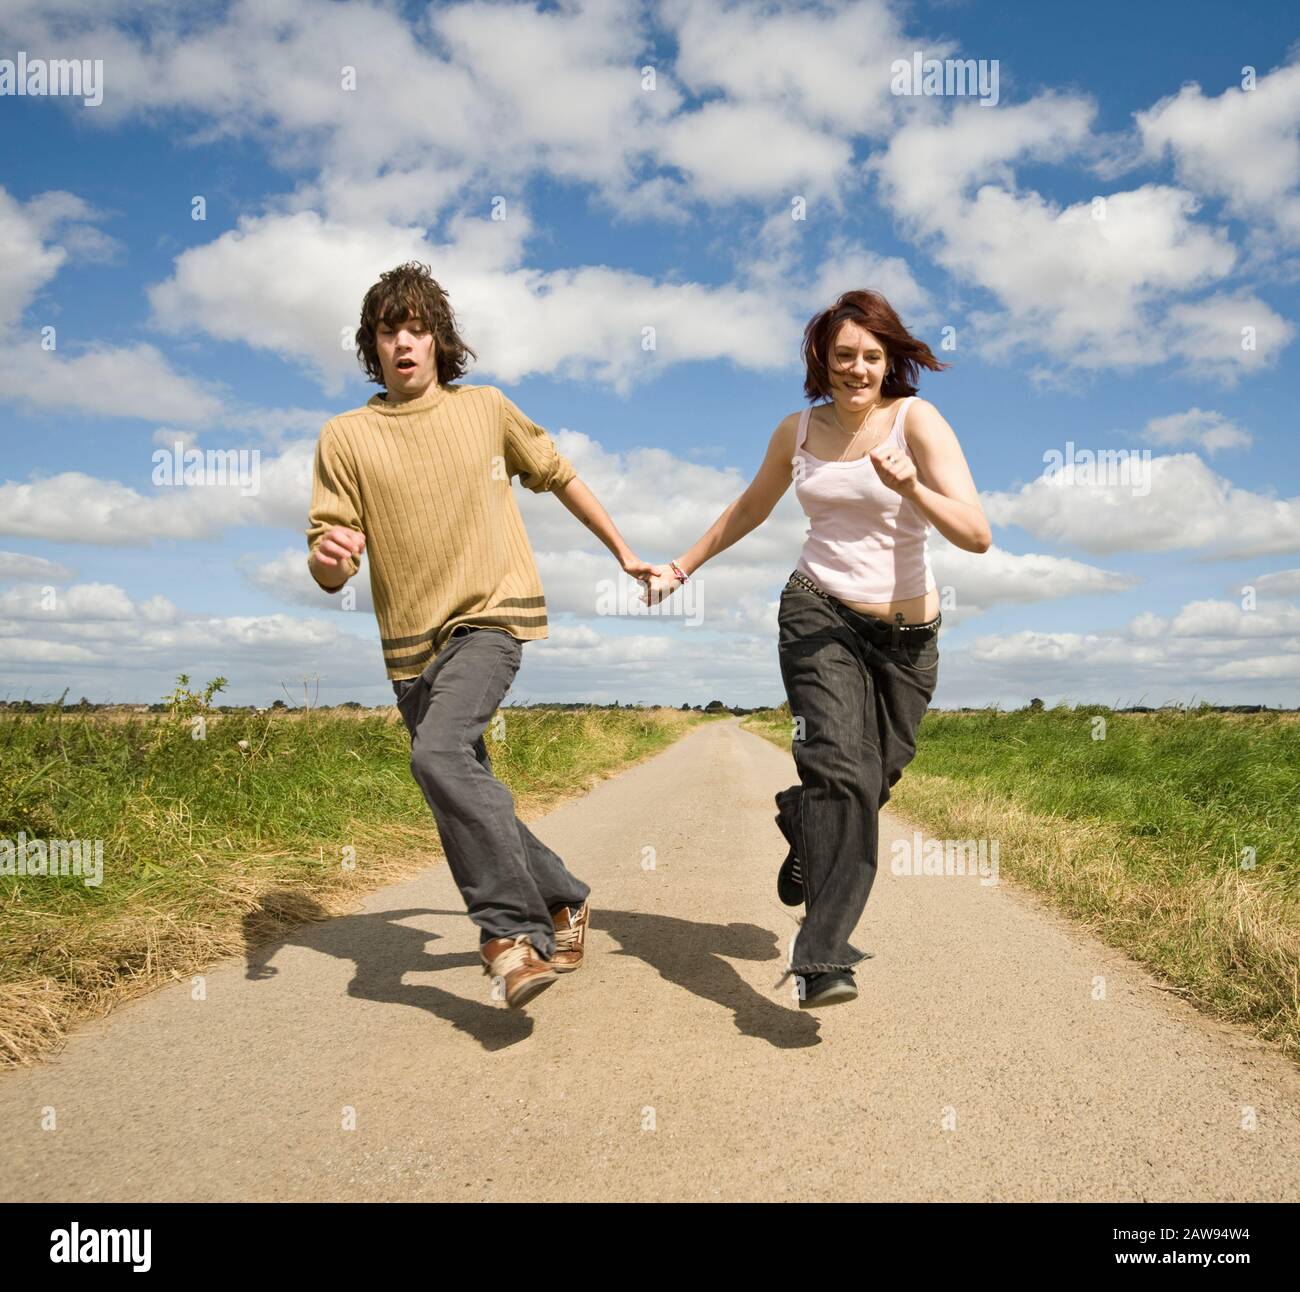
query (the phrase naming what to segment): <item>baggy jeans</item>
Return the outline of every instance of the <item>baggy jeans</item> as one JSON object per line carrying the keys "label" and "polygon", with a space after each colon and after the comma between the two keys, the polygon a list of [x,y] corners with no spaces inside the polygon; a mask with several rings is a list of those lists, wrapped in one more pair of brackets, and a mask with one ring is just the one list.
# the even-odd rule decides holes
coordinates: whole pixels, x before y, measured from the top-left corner
{"label": "baggy jeans", "polygon": [[542,842],[516,816],[510,790],[495,777],[482,735],[513,681],[522,659],[522,641],[503,631],[461,625],[419,677],[393,682],[397,707],[411,736],[411,772],[433,813],[450,870],[483,943],[496,938],[526,936],[538,952],[549,960],[555,953],[554,927],[549,911],[559,905],[581,906],[590,888],[569,873],[560,857]]}
{"label": "baggy jeans", "polygon": [[938,676],[938,618],[923,630],[895,634],[892,624],[860,613],[790,581],[782,592],[778,614],[780,667],[794,723],[792,750],[801,783],[777,794],[778,826],[801,863],[806,913],[793,945],[790,972],[798,975],[850,968],[865,957],[848,940],[863,912],[876,875],[879,811],[915,753],[915,734],[936,687]]}

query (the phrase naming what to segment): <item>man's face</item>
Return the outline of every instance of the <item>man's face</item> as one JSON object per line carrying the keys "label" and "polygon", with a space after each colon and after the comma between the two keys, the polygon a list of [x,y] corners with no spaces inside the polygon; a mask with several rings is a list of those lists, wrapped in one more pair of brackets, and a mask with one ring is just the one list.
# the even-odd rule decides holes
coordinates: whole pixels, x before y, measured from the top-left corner
{"label": "man's face", "polygon": [[393,328],[380,319],[376,329],[376,346],[385,386],[388,392],[399,400],[416,398],[423,394],[436,379],[436,348],[433,335],[422,319],[409,317]]}

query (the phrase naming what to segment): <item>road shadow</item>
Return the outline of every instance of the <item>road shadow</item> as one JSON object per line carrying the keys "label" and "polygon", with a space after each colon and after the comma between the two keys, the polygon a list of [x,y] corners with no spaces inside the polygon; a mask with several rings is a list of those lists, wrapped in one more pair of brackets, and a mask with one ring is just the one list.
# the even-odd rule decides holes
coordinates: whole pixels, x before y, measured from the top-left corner
{"label": "road shadow", "polygon": [[[355,974],[347,989],[350,996],[425,1010],[475,1039],[486,1051],[500,1050],[527,1038],[533,1032],[534,1022],[523,1010],[492,1004],[488,999],[488,980],[484,977],[484,1000],[473,1000],[428,984],[403,983],[404,975],[482,965],[477,950],[431,954],[425,947],[442,936],[398,922],[416,916],[457,916],[465,920],[465,912],[420,908],[399,909],[367,914],[333,916],[309,896],[290,890],[274,890],[263,896],[261,908],[248,913],[243,922],[246,947],[246,977],[252,980],[268,979],[279,971],[270,963],[284,946],[302,946],[355,964]],[[276,939],[268,940],[268,933],[291,923],[294,927]]]}
{"label": "road shadow", "polygon": [[633,956],[647,963],[669,982],[732,1011],[736,1028],[742,1035],[753,1036],[779,1048],[798,1048],[820,1043],[818,1019],[800,1011],[791,996],[785,1002],[754,990],[723,957],[755,961],[781,961],[776,934],[750,923],[719,924],[690,921],[658,914],[592,909],[591,927],[608,933],[622,948],[613,954]]}
{"label": "road shadow", "polygon": [[[489,1051],[502,1049],[529,1037],[535,1024],[525,1012],[490,1003],[485,979],[484,1000],[470,999],[431,985],[403,983],[405,975],[482,965],[477,950],[431,953],[426,947],[443,936],[399,923],[414,916],[449,916],[468,921],[464,910],[407,908],[364,914],[334,916],[308,895],[291,890],[273,890],[264,895],[260,907],[244,916],[247,979],[266,980],[279,972],[271,962],[284,946],[302,946],[355,964],[355,974],[348,986],[349,996],[426,1010],[472,1038]],[[613,954],[632,956],[650,965],[667,981],[731,1011],[737,1031],[780,1048],[798,1048],[820,1043],[817,1018],[799,1011],[793,1001],[762,994],[745,982],[726,958],[765,962],[781,960],[776,934],[752,923],[707,923],[654,914],[595,909],[590,926],[610,935],[620,946]]]}

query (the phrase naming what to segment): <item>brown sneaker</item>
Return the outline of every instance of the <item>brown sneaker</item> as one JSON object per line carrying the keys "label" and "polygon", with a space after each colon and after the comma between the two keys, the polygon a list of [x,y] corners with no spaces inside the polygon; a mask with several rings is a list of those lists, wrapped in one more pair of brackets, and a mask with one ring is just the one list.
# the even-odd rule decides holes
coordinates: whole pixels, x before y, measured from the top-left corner
{"label": "brown sneaker", "polygon": [[498,938],[483,944],[480,950],[484,970],[494,981],[503,980],[507,1005],[518,1008],[555,981],[558,976],[556,967],[537,952],[525,934],[514,938]]}
{"label": "brown sneaker", "polygon": [[589,916],[589,901],[584,901],[580,909],[562,905],[554,908],[550,912],[556,932],[556,950],[552,962],[555,969],[560,972],[576,970],[583,962],[585,939]]}

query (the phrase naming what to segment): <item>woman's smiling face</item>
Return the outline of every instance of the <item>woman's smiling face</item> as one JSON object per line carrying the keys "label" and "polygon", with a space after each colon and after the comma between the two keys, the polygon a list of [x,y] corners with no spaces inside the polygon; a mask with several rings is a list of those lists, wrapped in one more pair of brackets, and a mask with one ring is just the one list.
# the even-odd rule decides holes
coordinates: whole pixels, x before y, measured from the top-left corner
{"label": "woman's smiling face", "polygon": [[847,411],[860,411],[881,400],[882,386],[888,367],[888,358],[883,345],[875,335],[851,320],[846,320],[840,327],[832,343],[827,365],[833,400]]}

